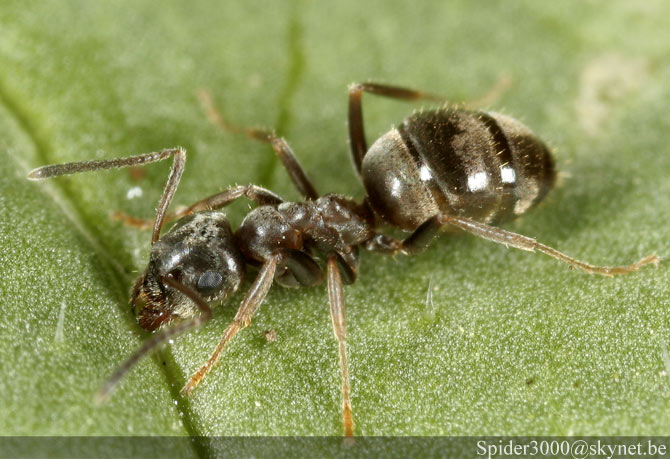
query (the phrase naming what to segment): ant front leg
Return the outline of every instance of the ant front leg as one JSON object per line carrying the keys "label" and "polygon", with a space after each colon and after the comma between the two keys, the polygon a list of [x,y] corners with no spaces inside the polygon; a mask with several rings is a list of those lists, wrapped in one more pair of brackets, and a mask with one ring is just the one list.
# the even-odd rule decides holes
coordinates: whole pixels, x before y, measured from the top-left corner
{"label": "ant front leg", "polygon": [[158,240],[162,226],[164,222],[167,209],[172,200],[183,172],[186,160],[186,152],[182,147],[121,158],[87,161],[44,166],[33,170],[26,176],[32,180],[38,180],[77,173],[105,169],[115,169],[141,165],[157,162],[172,157],[174,159],[164,191],[158,205],[153,227],[152,244]]}
{"label": "ant front leg", "polygon": [[188,396],[209,372],[217,362],[228,343],[240,330],[250,325],[252,316],[256,312],[267,295],[272,285],[277,267],[279,263],[283,258],[283,254],[279,252],[269,258],[262,266],[254,282],[247,293],[240,306],[232,322],[225,331],[219,343],[207,362],[202,365],[200,369],[193,374],[187,383],[182,389],[183,393]]}
{"label": "ant front leg", "polygon": [[354,427],[350,395],[350,387],[346,349],[346,329],[345,306],[342,285],[342,281],[338,266],[338,255],[334,253],[330,253],[327,257],[327,268],[328,290],[331,318],[334,334],[338,342],[338,346],[342,380],[343,418],[344,432],[345,436],[349,437],[353,436],[354,431]]}
{"label": "ant front leg", "polygon": [[304,171],[293,151],[284,138],[276,136],[273,132],[257,129],[240,127],[229,123],[216,108],[209,92],[202,90],[198,95],[202,105],[210,121],[222,129],[227,131],[244,135],[251,139],[270,144],[282,163],[301,195],[307,199],[316,200],[319,196],[316,190]]}

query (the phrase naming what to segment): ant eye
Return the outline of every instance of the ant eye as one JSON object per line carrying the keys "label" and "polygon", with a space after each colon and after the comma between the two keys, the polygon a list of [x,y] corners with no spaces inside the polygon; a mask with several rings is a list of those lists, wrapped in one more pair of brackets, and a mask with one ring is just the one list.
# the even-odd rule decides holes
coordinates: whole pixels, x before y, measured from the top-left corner
{"label": "ant eye", "polygon": [[215,271],[206,271],[199,279],[197,285],[198,289],[202,291],[209,291],[217,289],[221,285],[223,278],[221,274]]}

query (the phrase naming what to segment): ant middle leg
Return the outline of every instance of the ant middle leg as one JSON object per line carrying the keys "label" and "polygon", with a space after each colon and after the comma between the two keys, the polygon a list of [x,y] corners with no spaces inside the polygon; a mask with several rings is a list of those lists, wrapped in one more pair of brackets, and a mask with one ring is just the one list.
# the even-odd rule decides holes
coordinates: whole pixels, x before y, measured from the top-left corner
{"label": "ant middle leg", "polygon": [[280,251],[272,256],[264,263],[252,285],[246,294],[232,322],[226,329],[219,343],[210,357],[191,377],[187,383],[181,390],[187,397],[212,369],[219,359],[222,353],[231,339],[241,330],[250,325],[252,316],[256,312],[267,295],[273,283],[276,270],[278,265],[282,260],[284,256]]}
{"label": "ant middle leg", "polygon": [[234,125],[225,120],[221,114],[216,108],[208,91],[202,90],[198,94],[198,96],[203,108],[211,122],[222,129],[227,131],[244,135],[251,139],[270,144],[285,168],[299,192],[307,199],[316,200],[319,196],[315,188],[307,176],[291,148],[284,138],[276,136],[273,132],[251,128],[247,128]]}
{"label": "ant middle leg", "polygon": [[[283,199],[271,191],[256,185],[251,184],[234,186],[222,192],[212,195],[189,206],[168,214],[165,217],[165,222],[177,220],[187,215],[202,211],[219,209],[230,204],[239,198],[244,197],[260,205],[277,205],[282,203]],[[141,229],[146,229],[150,228],[151,220],[144,219],[133,217],[118,211],[111,216],[115,219],[122,221],[125,225]]]}

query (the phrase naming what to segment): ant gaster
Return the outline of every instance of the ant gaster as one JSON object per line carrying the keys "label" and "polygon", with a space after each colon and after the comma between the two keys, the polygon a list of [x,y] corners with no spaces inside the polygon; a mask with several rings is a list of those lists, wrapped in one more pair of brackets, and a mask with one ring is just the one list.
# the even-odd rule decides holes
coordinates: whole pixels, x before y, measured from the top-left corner
{"label": "ant gaster", "polygon": [[[176,335],[199,326],[212,316],[210,305],[223,301],[240,287],[248,265],[259,267],[258,274],[211,357],[187,382],[182,391],[188,395],[212,369],[229,341],[243,328],[247,327],[274,282],[290,287],[320,285],[324,269],[318,259],[323,255],[332,323],[339,348],[342,382],[344,435],[351,436],[354,431],[345,341],[346,331],[343,285],[353,283],[358,276],[359,248],[390,254],[411,254],[424,250],[442,227],[453,227],[501,244],[529,251],[539,251],[586,272],[609,276],[629,273],[644,265],[660,261],[654,254],[629,265],[616,267],[594,266],[570,257],[534,239],[492,226],[519,216],[539,203],[555,183],[556,174],[551,154],[543,142],[519,121],[498,113],[476,111],[450,106],[414,113],[367,147],[364,131],[361,100],[364,92],[403,100],[441,99],[421,91],[365,82],[349,87],[349,137],[355,168],[364,185],[367,197],[361,203],[337,194],[318,195],[286,141],[269,132],[232,126],[219,115],[206,92],[200,97],[213,123],[271,145],[305,201],[287,203],[274,193],[257,185],[237,186],[204,199],[171,215],[166,214],[185,166],[186,153],[181,147],[116,159],[45,166],[29,172],[28,179],[42,179],[84,171],[136,166],[173,158],[173,164],[153,222],[152,245],[148,267],[133,286],[131,302],[140,326],[151,332],[178,319],[172,326],[161,329],[116,370],[97,395],[99,399],[105,398],[122,377],[141,357]],[[243,196],[259,205],[247,214],[237,230],[233,232],[225,214],[220,209]],[[379,232],[383,223],[412,233],[401,241]],[[179,220],[163,237],[161,229],[167,218]],[[124,216],[126,222],[139,227],[143,221]]]}

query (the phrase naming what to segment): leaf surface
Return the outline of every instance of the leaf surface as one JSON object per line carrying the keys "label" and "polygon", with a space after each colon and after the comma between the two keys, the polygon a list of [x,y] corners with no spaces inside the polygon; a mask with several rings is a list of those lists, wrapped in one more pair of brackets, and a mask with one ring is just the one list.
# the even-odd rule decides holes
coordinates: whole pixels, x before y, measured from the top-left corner
{"label": "leaf surface", "polygon": [[[560,3],[508,2],[483,6],[471,2],[425,3],[344,1],[327,6],[312,2],[241,2],[215,6],[208,2],[103,2],[33,3],[6,1],[0,9],[0,206],[0,304],[4,322],[0,332],[0,431],[8,435],[341,435],[340,372],[324,288],[297,290],[273,288],[251,326],[235,339],[216,368],[189,399],[178,395],[182,384],[211,354],[242,295],[217,308],[214,320],[138,365],[108,402],[98,407],[91,400],[100,383],[147,337],[135,323],[126,300],[131,284],[146,262],[151,234],[124,227],[109,217],[115,210],[150,219],[167,176],[168,164],[151,165],[140,171],[98,172],[33,184],[24,178],[28,170],[44,164],[128,155],[181,145],[190,152],[175,204],[184,206],[235,183],[259,183],[290,199],[300,198],[268,147],[218,130],[208,122],[194,94],[207,87],[225,116],[239,125],[274,128],[289,141],[320,191],[364,196],[350,163],[346,134],[346,87],[353,81],[376,81],[419,88],[460,101],[478,99],[505,75],[513,84],[488,107],[521,119],[555,149],[562,183],[539,208],[506,227],[596,264],[624,264],[651,253],[668,256],[670,212],[668,86],[668,5],[662,2]],[[394,258],[363,253],[359,281],[346,289],[349,359],[357,435],[662,435],[670,424],[669,276],[666,265],[621,278],[601,278],[574,272],[545,256],[512,250],[468,236],[444,236],[419,256]],[[366,131],[370,141],[418,107],[365,95]],[[174,453],[186,456],[215,454],[203,440]],[[230,219],[237,225],[249,208],[246,203],[231,206]],[[267,343],[262,332],[274,328],[278,340]]]}

